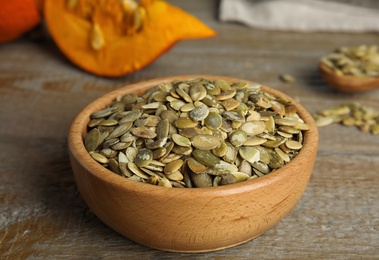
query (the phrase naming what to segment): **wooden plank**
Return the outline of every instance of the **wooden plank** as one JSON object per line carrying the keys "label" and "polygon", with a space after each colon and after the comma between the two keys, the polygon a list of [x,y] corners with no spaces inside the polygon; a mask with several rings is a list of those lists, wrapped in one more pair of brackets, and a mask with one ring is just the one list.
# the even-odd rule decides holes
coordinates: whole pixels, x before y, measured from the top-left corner
{"label": "wooden plank", "polygon": [[[137,81],[170,75],[191,74],[211,74],[238,77],[259,82],[278,89],[300,99],[301,103],[313,113],[319,110],[347,102],[357,102],[371,106],[379,111],[379,90],[361,94],[347,95],[331,90],[320,77],[317,68],[318,58],[339,46],[378,43],[378,34],[346,34],[277,32],[256,30],[236,24],[219,23],[217,19],[217,1],[194,1],[174,0],[170,2],[192,13],[217,30],[218,36],[214,38],[181,42],[150,66],[134,74],[114,79],[96,77],[78,69],[68,62],[49,39],[38,43],[23,39],[0,46],[0,163],[0,257],[5,259],[48,258],[52,256],[56,259],[84,258],[173,259],[181,258],[192,259],[289,259],[319,258],[326,259],[376,259],[379,251],[379,180],[377,176],[379,165],[379,138],[352,128],[335,125],[320,129],[320,146],[315,168],[306,192],[294,210],[276,226],[256,239],[236,247],[211,253],[193,254],[168,253],[155,250],[131,242],[102,224],[88,209],[77,190],[69,165],[66,143],[66,135],[71,122],[80,109],[96,98],[112,90]],[[282,73],[290,73],[298,80],[292,84],[282,83],[277,77]]]}

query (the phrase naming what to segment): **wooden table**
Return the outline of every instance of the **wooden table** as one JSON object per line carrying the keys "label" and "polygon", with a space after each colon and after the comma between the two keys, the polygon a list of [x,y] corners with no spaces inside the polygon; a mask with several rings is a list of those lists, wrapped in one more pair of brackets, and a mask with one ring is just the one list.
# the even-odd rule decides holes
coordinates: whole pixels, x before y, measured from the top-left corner
{"label": "wooden table", "polygon": [[[331,90],[320,77],[317,68],[318,58],[340,46],[379,43],[378,34],[351,34],[274,32],[251,29],[238,24],[221,23],[217,19],[217,1],[191,1],[177,0],[170,2],[197,16],[217,31],[219,35],[214,38],[181,42],[154,63],[139,72],[115,79],[102,78],[91,75],[73,66],[58,50],[50,39],[36,42],[26,39],[0,45],[0,231],[0,259],[11,259],[216,259],[379,259],[379,137],[363,133],[356,129],[335,125],[320,129],[320,146],[313,174],[303,197],[291,213],[273,228],[254,240],[232,248],[209,253],[193,254],[182,254],[158,251],[137,244],[121,236],[106,226],[89,211],[77,190],[68,160],[66,137],[71,121],[86,104],[110,91],[130,83],[162,76],[186,74],[212,74],[236,77],[259,82],[277,89],[297,98],[311,113],[343,103],[358,102],[379,109],[379,89],[368,93],[349,95]],[[292,84],[283,83],[277,77],[284,72],[296,77],[297,81]]]}

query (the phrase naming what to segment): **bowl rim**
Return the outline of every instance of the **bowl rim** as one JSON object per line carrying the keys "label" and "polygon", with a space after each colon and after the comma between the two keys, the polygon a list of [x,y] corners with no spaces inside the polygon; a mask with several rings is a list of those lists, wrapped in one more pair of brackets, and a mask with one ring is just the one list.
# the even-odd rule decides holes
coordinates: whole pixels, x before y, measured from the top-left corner
{"label": "bowl rim", "polygon": [[303,146],[295,157],[291,161],[280,168],[264,176],[241,182],[222,186],[201,188],[169,188],[133,181],[118,175],[99,164],[95,162],[84,147],[83,136],[91,113],[104,108],[100,103],[108,104],[118,96],[137,91],[141,86],[145,86],[141,92],[142,93],[148,89],[160,83],[176,80],[182,80],[194,78],[203,78],[212,80],[219,79],[223,79],[232,82],[241,81],[257,83],[253,81],[231,77],[212,75],[184,75],[161,77],[126,85],[110,92],[94,100],[82,109],[73,120],[68,133],[68,145],[70,153],[81,166],[93,176],[119,188],[140,193],[144,193],[161,192],[168,193],[172,196],[191,195],[194,191],[198,197],[217,196],[247,192],[265,186],[269,183],[277,182],[286,177],[285,172],[293,166],[302,164],[302,160],[307,160],[307,156],[317,152],[319,136],[316,124],[310,113],[300,104],[295,100],[287,95],[275,89],[270,88],[261,84],[263,90],[276,96],[282,96],[289,100],[296,106],[298,115],[310,126],[309,130],[305,131]]}

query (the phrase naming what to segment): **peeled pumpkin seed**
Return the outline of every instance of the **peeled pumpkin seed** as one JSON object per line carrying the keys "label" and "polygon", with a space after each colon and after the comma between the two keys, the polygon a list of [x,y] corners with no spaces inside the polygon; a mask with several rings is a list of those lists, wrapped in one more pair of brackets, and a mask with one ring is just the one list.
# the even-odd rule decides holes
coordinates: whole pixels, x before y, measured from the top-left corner
{"label": "peeled pumpkin seed", "polygon": [[128,122],[133,122],[139,118],[142,114],[142,111],[140,110],[133,110],[131,111],[126,111],[119,113],[118,113],[117,117],[121,117],[120,120],[120,124],[122,124]]}
{"label": "peeled pumpkin seed", "polygon": [[130,161],[127,165],[129,170],[133,172],[134,174],[143,179],[149,179],[149,176],[144,173],[135,163],[131,162]]}
{"label": "peeled pumpkin seed", "polygon": [[108,163],[108,158],[107,158],[103,155],[99,153],[92,151],[89,153],[93,159],[100,163],[104,164]]}
{"label": "peeled pumpkin seed", "polygon": [[371,107],[365,106],[358,103],[351,104],[342,104],[336,107],[330,109],[326,109],[318,112],[314,115],[316,123],[318,127],[323,127],[329,125],[333,123],[337,123],[341,124],[345,126],[355,126],[361,131],[366,133],[369,132],[374,135],[378,135],[379,123],[379,111]]}
{"label": "peeled pumpkin seed", "polygon": [[289,148],[294,150],[298,150],[302,148],[302,144],[299,142],[292,140],[287,140],[285,143],[285,145]]}
{"label": "peeled pumpkin seed", "polygon": [[[259,177],[274,171],[290,161],[301,149],[304,137],[303,132],[310,129],[297,114],[296,107],[287,100],[276,97],[262,90],[260,84],[245,82],[228,82],[224,80],[191,79],[184,81],[178,81],[162,83],[139,96],[135,94],[128,94],[119,97],[108,107],[91,114],[87,133],[84,138],[84,145],[93,159],[115,173],[134,181],[165,187],[186,188],[219,186],[231,184]],[[339,121],[347,125],[357,124],[363,131],[373,131],[378,127],[379,115],[371,110],[356,109],[352,106],[345,106],[339,109],[324,112],[322,117],[331,117],[333,122]],[[350,112],[353,119],[345,119]]]}
{"label": "peeled pumpkin seed", "polygon": [[199,121],[203,120],[208,116],[209,112],[209,108],[205,104],[201,104],[201,105],[192,110],[189,115],[190,118],[195,121]]}
{"label": "peeled pumpkin seed", "polygon": [[207,173],[203,173],[195,174],[197,173],[192,173],[191,175],[191,179],[195,187],[200,188],[212,187],[213,181],[212,183],[212,178]]}
{"label": "peeled pumpkin seed", "polygon": [[153,153],[151,150],[147,149],[142,149],[138,151],[134,159],[134,163],[139,167],[143,167],[149,164],[153,159]]}
{"label": "peeled pumpkin seed", "polygon": [[237,178],[232,174],[224,174],[226,175],[222,175],[221,178],[220,185],[226,185],[236,183],[238,182]]}
{"label": "peeled pumpkin seed", "polygon": [[158,182],[158,186],[166,187],[171,188],[172,186],[171,182],[167,179],[165,178],[161,178]]}
{"label": "peeled pumpkin seed", "polygon": [[238,170],[237,166],[231,163],[228,163],[224,161],[220,160],[217,164],[214,165],[213,170],[215,171],[211,172],[212,171],[208,172],[213,175],[213,174],[215,175],[224,174],[228,174],[232,172],[238,171]]}
{"label": "peeled pumpkin seed", "polygon": [[173,147],[172,152],[173,152],[179,155],[190,155],[192,153],[193,149],[192,147],[177,146],[177,145]]}
{"label": "peeled pumpkin seed", "polygon": [[119,150],[124,150],[128,147],[129,147],[131,143],[119,142],[111,146],[111,150],[112,149],[116,151]]}
{"label": "peeled pumpkin seed", "polygon": [[259,161],[255,162],[252,165],[253,168],[264,174],[268,174],[271,170],[269,166],[266,163]]}
{"label": "peeled pumpkin seed", "polygon": [[244,172],[233,172],[232,175],[236,178],[237,182],[239,182],[246,181],[249,177],[249,175]]}
{"label": "peeled pumpkin seed", "polygon": [[238,153],[238,149],[230,143],[229,142],[225,142],[225,144],[227,148],[225,155],[224,154],[223,159],[227,162],[231,163],[235,161]]}
{"label": "peeled pumpkin seed", "polygon": [[212,153],[218,157],[224,157],[226,154],[228,150],[228,147],[225,142],[221,142],[219,146],[218,146],[213,149],[212,148]]}
{"label": "peeled pumpkin seed", "polygon": [[274,149],[277,154],[284,160],[282,161],[289,162],[290,160],[290,158],[288,154],[287,154],[278,147]]}
{"label": "peeled pumpkin seed", "polygon": [[192,84],[189,90],[189,92],[190,96],[193,101],[197,101],[201,100],[207,95],[207,91],[203,85],[199,83],[194,83],[196,84]]}
{"label": "peeled pumpkin seed", "polygon": [[135,136],[144,138],[149,139],[155,138],[158,135],[155,132],[145,127],[136,127],[131,129],[131,133]]}
{"label": "peeled pumpkin seed", "polygon": [[241,161],[241,162],[238,167],[238,171],[241,172],[242,172],[248,175],[249,177],[252,176],[252,165],[248,162],[245,160]]}
{"label": "peeled pumpkin seed", "polygon": [[189,128],[190,128],[194,127],[198,125],[198,122],[191,119],[187,117],[180,117],[175,120],[175,126],[180,129]]}
{"label": "peeled pumpkin seed", "polygon": [[283,159],[276,153],[275,152],[271,152],[270,155],[270,163],[269,161],[268,166],[274,169],[277,169],[281,167],[284,163]]}
{"label": "peeled pumpkin seed", "polygon": [[241,130],[245,132],[248,136],[254,136],[263,133],[266,128],[266,124],[264,122],[260,121],[250,121],[245,123],[241,126]]}
{"label": "peeled pumpkin seed", "polygon": [[116,159],[112,158],[110,159],[109,160],[108,165],[111,171],[115,172],[116,174],[121,175],[121,170],[120,172],[118,161]]}
{"label": "peeled pumpkin seed", "polygon": [[176,172],[171,172],[166,174],[166,178],[173,181],[179,181],[183,180],[184,176],[183,175],[180,171],[174,171]]}
{"label": "peeled pumpkin seed", "polygon": [[379,65],[378,60],[379,54],[378,45],[361,45],[359,46],[347,47],[343,47],[339,48],[333,52],[321,58],[320,62],[327,66],[334,71],[342,75],[350,75],[362,77],[379,77]]}
{"label": "peeled pumpkin seed", "polygon": [[183,160],[179,159],[174,161],[173,161],[165,165],[164,169],[164,173],[168,174],[174,172],[178,171],[182,166],[184,162]]}
{"label": "peeled pumpkin seed", "polygon": [[117,111],[118,108],[114,107],[109,107],[104,109],[91,114],[91,119],[105,118],[106,117]]}
{"label": "peeled pumpkin seed", "polygon": [[128,124],[124,124],[120,125],[113,130],[106,139],[106,140],[110,140],[108,139],[119,137],[126,133],[130,128],[130,125]]}
{"label": "peeled pumpkin seed", "polygon": [[86,149],[88,152],[95,151],[99,145],[100,143],[101,133],[96,127],[89,132],[87,134],[84,140],[84,144]]}
{"label": "peeled pumpkin seed", "polygon": [[258,150],[254,147],[242,147],[239,149],[239,153],[241,157],[250,163],[252,163],[256,162],[260,160],[260,154],[259,150]]}
{"label": "peeled pumpkin seed", "polygon": [[114,150],[109,148],[105,148],[101,150],[100,149],[100,154],[101,154],[108,158],[115,157],[117,155],[117,151]]}
{"label": "peeled pumpkin seed", "polygon": [[191,141],[187,138],[179,134],[173,134],[172,137],[172,139],[175,143],[176,144],[180,146],[189,147],[191,146]]}
{"label": "peeled pumpkin seed", "polygon": [[222,119],[221,115],[215,112],[210,112],[206,118],[205,119],[204,123],[208,128],[212,130],[216,130],[220,128],[222,124]]}
{"label": "peeled pumpkin seed", "polygon": [[204,134],[201,134],[194,136],[191,140],[192,145],[197,149],[204,150],[211,150],[219,146],[220,144],[220,140],[216,136]]}
{"label": "peeled pumpkin seed", "polygon": [[200,163],[207,166],[215,166],[220,160],[217,156],[213,155],[210,151],[205,151],[196,149],[192,152],[192,156]]}
{"label": "peeled pumpkin seed", "polygon": [[206,166],[203,164],[202,164],[193,158],[191,157],[189,157],[186,162],[189,169],[196,173],[201,173],[206,171],[207,170],[207,166]]}

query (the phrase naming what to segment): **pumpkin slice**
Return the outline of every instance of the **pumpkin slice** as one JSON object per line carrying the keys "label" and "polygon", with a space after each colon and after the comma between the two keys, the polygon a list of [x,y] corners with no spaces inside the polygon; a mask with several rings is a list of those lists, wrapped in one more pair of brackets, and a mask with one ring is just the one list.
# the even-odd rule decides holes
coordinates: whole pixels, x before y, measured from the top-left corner
{"label": "pumpkin slice", "polygon": [[10,1],[0,1],[0,43],[8,42],[15,40],[20,37],[27,32],[40,23],[41,19],[33,0],[14,0]]}
{"label": "pumpkin slice", "polygon": [[44,14],[48,29],[54,41],[70,61],[86,71],[96,75],[112,77],[120,76],[137,71],[151,63],[180,40],[215,36],[215,32],[196,18],[179,9],[163,1],[155,0],[142,0],[138,2],[133,0],[45,0]]}

